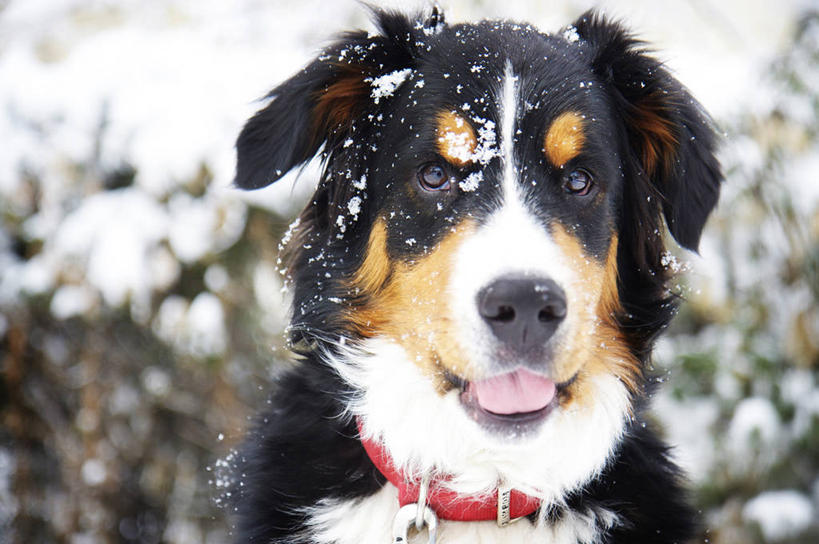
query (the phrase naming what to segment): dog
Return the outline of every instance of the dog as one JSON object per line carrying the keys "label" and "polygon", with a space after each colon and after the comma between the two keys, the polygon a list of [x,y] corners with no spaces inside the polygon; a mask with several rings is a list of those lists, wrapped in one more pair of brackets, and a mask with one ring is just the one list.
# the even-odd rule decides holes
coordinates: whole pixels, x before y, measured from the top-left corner
{"label": "dog", "polygon": [[554,35],[512,21],[448,24],[438,9],[417,16],[372,8],[377,31],[345,33],[300,72],[268,93],[266,104],[245,124],[237,140],[236,186],[245,190],[264,187],[320,154],[324,167],[315,193],[286,236],[286,278],[294,296],[288,337],[299,362],[279,376],[270,406],[250,432],[238,457],[235,536],[239,542],[334,544],[404,542],[680,543],[696,534],[697,523],[681,473],[646,414],[655,381],[649,372],[652,344],[674,316],[680,297],[671,290],[665,231],[681,246],[696,251],[707,218],[717,203],[721,180],[714,123],[690,94],[621,23],[590,11]]}

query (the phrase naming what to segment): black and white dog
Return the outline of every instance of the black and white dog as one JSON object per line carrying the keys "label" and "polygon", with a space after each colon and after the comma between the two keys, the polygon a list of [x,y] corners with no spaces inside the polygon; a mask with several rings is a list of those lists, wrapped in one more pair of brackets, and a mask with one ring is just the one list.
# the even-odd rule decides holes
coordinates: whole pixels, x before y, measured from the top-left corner
{"label": "black and white dog", "polygon": [[447,25],[437,10],[422,18],[375,10],[378,33],[355,32],[344,35],[299,73],[270,92],[266,106],[250,119],[239,136],[236,184],[243,189],[262,188],[320,153],[325,166],[317,191],[293,227],[285,258],[294,295],[291,341],[301,363],[280,377],[269,409],[248,437],[238,468],[237,537],[240,542],[341,544],[427,542],[648,543],[681,543],[696,532],[694,515],[668,450],[643,418],[653,382],[647,373],[652,343],[675,313],[676,297],[670,292],[663,222],[679,245],[695,250],[707,217],[717,202],[721,178],[712,123],[686,89],[619,24],[589,12],[555,35],[510,22]]}

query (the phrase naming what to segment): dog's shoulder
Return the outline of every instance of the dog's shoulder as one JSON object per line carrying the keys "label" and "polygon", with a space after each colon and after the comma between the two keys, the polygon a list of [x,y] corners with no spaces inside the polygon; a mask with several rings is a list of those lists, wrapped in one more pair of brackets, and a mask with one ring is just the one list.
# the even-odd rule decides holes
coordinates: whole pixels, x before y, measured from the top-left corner
{"label": "dog's shoulder", "polygon": [[690,505],[684,476],[672,458],[671,450],[654,429],[639,418],[635,418],[634,422],[629,426],[616,454],[612,458],[603,473],[567,502],[571,507],[578,510],[583,503],[617,513],[617,519],[608,533],[607,542],[613,544],[657,543],[661,542],[682,543],[692,538],[698,525],[696,513]]}
{"label": "dog's shoulder", "polygon": [[232,504],[242,504],[235,528],[238,542],[274,542],[279,538],[288,538],[303,531],[310,508],[329,497],[340,496],[351,499],[372,494],[382,486],[385,480],[376,470],[358,439],[355,424],[347,415],[340,400],[345,393],[343,385],[336,375],[316,360],[308,357],[293,366],[279,376],[266,410],[257,417],[235,459]]}

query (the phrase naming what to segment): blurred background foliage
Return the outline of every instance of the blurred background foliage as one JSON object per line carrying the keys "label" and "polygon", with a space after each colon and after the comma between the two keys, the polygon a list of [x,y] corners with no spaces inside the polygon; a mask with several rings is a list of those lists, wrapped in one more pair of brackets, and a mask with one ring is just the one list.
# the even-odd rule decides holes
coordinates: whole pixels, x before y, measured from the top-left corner
{"label": "blurred background foliage", "polygon": [[719,258],[720,285],[699,285],[695,272],[685,298],[689,300],[659,348],[658,365],[667,372],[668,382],[658,406],[673,443],[684,444],[696,464],[697,499],[706,514],[710,542],[819,542],[817,506],[819,499],[819,292],[819,159],[819,12],[805,12],[796,25],[791,48],[772,62],[758,92],[766,95],[765,106],[720,121],[727,134],[722,156],[726,177],[723,200],[709,227],[710,258]]}
{"label": "blurred background foliage", "polygon": [[[232,137],[266,87],[291,72],[333,32],[318,29],[305,14],[293,50],[258,51],[262,38],[234,42],[231,33],[263,37],[275,20],[287,20],[288,5],[247,0],[238,8],[200,7],[200,15],[186,3],[82,2],[63,0],[51,21],[37,22],[14,2],[0,2],[0,187],[0,542],[223,542],[229,540],[222,471],[249,418],[264,402],[277,368],[288,363],[282,337],[287,309],[277,270],[277,245],[311,182],[283,188],[273,200],[238,194],[229,188]],[[691,479],[706,525],[701,541],[715,543],[811,543],[819,541],[819,147],[819,11],[799,8],[785,47],[762,68],[752,105],[716,118],[726,135],[722,158],[727,177],[723,198],[703,240],[702,257],[678,253],[686,302],[674,325],[658,345],[655,371],[664,385],[655,400],[658,415]],[[158,81],[149,75],[135,84],[119,55],[133,46],[145,52],[153,35],[166,38],[153,22],[158,18],[212,37],[213,50],[200,51],[167,38],[155,53],[157,64],[169,55],[183,74],[195,56],[194,70],[208,69],[226,49],[247,58],[243,85],[214,74],[212,88],[179,88],[170,107],[161,103],[178,80]],[[108,37],[89,46],[95,55],[112,47],[109,81],[120,79],[121,87],[104,87],[86,96],[72,82],[87,75],[81,46],[87,34]],[[325,10],[346,27],[366,24],[358,7],[333,5]],[[214,106],[204,95],[232,109],[231,123],[213,128],[205,121]],[[122,43],[124,21],[136,20],[139,33]],[[122,119],[130,114],[138,131],[122,133]],[[164,48],[169,43],[185,50],[180,61]],[[29,85],[24,92],[11,82],[16,76]],[[577,15],[580,4],[569,2],[565,11]],[[35,66],[46,66],[55,76],[43,77]],[[22,31],[35,37],[15,46]],[[135,91],[132,102],[113,100]],[[62,94],[52,107],[47,94]],[[160,123],[181,113],[179,123]]]}

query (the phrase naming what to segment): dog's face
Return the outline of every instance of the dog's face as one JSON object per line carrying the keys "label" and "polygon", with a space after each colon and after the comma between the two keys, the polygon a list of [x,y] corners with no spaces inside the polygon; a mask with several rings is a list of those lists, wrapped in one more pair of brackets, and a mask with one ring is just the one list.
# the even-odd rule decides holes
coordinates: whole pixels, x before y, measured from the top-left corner
{"label": "dog's face", "polygon": [[442,470],[453,475],[453,485],[473,491],[493,487],[500,478],[545,495],[566,492],[601,469],[625,428],[633,401],[643,393],[643,368],[652,337],[670,318],[673,305],[664,285],[669,275],[662,266],[662,215],[680,244],[695,248],[705,219],[717,200],[719,176],[710,126],[691,97],[656,61],[642,54],[622,28],[587,14],[561,35],[544,35],[529,27],[498,23],[446,26],[437,14],[422,22],[380,13],[381,36],[351,35],[326,51],[303,72],[270,93],[273,101],[247,124],[239,140],[238,186],[252,189],[271,182],[324,147],[326,170],[312,202],[302,215],[291,250],[290,268],[295,290],[294,327],[297,337],[317,341],[326,361],[347,380],[353,391],[348,409],[362,418],[365,431],[381,438],[397,463],[413,470]]}
{"label": "dog's face", "polygon": [[[587,387],[596,374],[611,374],[632,385],[639,367],[623,344],[612,315],[618,310],[616,204],[623,184],[615,127],[603,90],[593,84],[593,73],[577,61],[560,70],[544,70],[529,59],[580,55],[560,38],[535,40],[526,55],[495,51],[467,62],[433,58],[419,64],[407,78],[384,125],[367,179],[371,188],[361,205],[372,209],[367,222],[350,235],[367,237],[360,264],[347,280],[349,292],[359,297],[345,312],[355,338],[380,339],[399,346],[442,396],[455,390],[466,414],[490,433],[515,434],[538,427],[554,407],[594,402]],[[487,37],[503,38],[507,31],[499,27],[492,32],[469,34],[447,52],[460,60],[488,48]]]}

